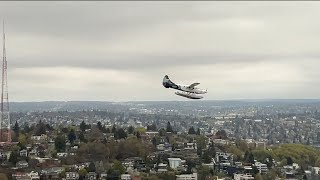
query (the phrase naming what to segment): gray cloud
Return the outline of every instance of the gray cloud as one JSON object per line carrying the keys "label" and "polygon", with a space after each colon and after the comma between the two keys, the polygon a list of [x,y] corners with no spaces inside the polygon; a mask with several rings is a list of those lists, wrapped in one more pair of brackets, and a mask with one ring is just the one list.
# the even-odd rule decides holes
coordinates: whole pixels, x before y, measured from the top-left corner
{"label": "gray cloud", "polygon": [[0,2],[0,15],[6,19],[7,49],[7,56],[9,67],[9,91],[14,101],[71,100],[179,100],[171,90],[165,89],[160,85],[164,74],[169,74],[175,81],[183,83],[201,82],[201,87],[208,88],[210,93],[206,95],[207,99],[273,98],[317,98],[320,89],[316,85],[320,83],[317,68],[320,64],[317,60],[319,56],[320,46],[320,24],[316,22],[320,15],[320,2],[164,2],[49,2]]}

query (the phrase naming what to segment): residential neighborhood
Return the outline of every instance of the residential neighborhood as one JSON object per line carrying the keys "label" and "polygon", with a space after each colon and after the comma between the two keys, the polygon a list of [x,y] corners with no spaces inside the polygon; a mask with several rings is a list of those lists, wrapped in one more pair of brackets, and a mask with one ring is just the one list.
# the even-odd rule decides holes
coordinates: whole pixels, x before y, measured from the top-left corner
{"label": "residential neighborhood", "polygon": [[[152,179],[181,179],[185,180],[234,179],[319,179],[320,161],[320,151],[317,147],[319,135],[316,130],[316,126],[320,123],[318,112],[299,112],[299,107],[295,113],[270,114],[265,112],[255,113],[250,116],[235,111],[231,114],[225,113],[236,107],[224,107],[224,115],[222,119],[217,116],[189,114],[183,114],[181,110],[166,114],[164,109],[155,113],[150,113],[156,109],[149,109],[149,105],[138,104],[132,111],[130,106],[127,112],[116,112],[116,110],[51,111],[17,112],[11,114],[15,120],[12,130],[13,143],[2,145],[0,153],[1,164],[0,175],[9,179]],[[251,108],[243,106],[242,110]],[[144,113],[140,109],[145,109]]]}

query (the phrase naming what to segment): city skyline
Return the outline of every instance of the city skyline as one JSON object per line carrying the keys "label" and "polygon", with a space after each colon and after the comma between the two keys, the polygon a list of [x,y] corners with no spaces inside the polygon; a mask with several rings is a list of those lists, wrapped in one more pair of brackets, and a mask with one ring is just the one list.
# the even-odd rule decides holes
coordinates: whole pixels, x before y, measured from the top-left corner
{"label": "city skyline", "polygon": [[318,2],[0,2],[1,19],[5,20],[8,72],[9,99],[14,102],[27,101],[70,101],[74,100],[95,101],[127,101],[162,100],[167,101],[184,99],[175,95],[173,90],[164,88],[161,83],[164,75],[168,75],[176,83],[189,84],[200,82],[200,87],[209,90],[202,100],[250,99],[319,99],[319,83],[317,66],[320,64],[317,60],[320,42],[317,32],[320,26],[316,21],[320,15]]}

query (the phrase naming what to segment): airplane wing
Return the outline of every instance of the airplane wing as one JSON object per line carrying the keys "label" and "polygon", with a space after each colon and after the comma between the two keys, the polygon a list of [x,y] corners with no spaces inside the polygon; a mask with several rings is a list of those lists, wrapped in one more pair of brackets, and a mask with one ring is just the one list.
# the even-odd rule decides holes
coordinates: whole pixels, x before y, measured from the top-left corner
{"label": "airplane wing", "polygon": [[194,83],[189,86],[187,87],[191,89],[192,89],[196,86],[200,84],[201,83]]}

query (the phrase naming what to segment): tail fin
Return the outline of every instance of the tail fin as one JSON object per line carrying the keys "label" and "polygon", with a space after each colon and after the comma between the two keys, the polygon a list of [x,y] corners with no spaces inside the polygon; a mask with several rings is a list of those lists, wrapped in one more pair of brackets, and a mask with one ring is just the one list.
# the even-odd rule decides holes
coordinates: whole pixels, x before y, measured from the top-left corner
{"label": "tail fin", "polygon": [[168,88],[172,86],[172,85],[176,85],[169,79],[168,75],[165,75],[163,79],[163,83],[162,83],[164,87]]}

